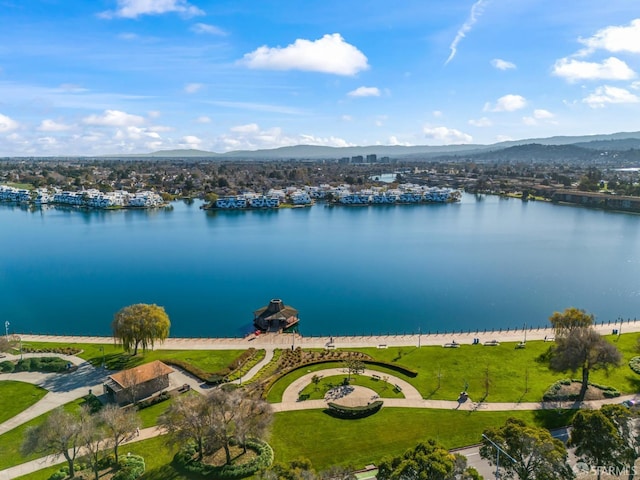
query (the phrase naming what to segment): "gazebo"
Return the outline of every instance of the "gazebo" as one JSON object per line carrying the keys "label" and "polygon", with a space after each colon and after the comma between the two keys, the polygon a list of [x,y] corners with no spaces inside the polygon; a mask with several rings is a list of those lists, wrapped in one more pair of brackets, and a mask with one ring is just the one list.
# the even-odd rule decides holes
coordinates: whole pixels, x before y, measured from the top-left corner
{"label": "gazebo", "polygon": [[299,322],[298,314],[298,310],[290,306],[284,304],[282,300],[278,299],[272,299],[267,306],[254,311],[254,326],[259,330],[265,332],[278,332],[292,327]]}

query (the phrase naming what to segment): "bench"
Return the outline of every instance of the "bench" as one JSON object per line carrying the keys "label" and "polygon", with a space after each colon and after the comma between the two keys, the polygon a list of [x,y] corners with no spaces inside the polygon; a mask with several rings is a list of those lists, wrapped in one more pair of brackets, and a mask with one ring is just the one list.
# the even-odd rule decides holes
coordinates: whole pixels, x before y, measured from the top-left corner
{"label": "bench", "polygon": [[516,346],[515,348],[518,349],[524,349],[526,347],[526,343],[524,342],[519,342]]}
{"label": "bench", "polygon": [[460,344],[456,342],[450,342],[452,343],[447,343],[442,346],[445,348],[459,348],[460,346]]}
{"label": "bench", "polygon": [[501,344],[496,340],[490,340],[492,341],[488,341],[484,342],[484,345],[487,346],[498,346]]}
{"label": "bench", "polygon": [[380,380],[381,378],[380,376],[376,374],[372,374],[371,378],[374,380]]}
{"label": "bench", "polygon": [[382,349],[386,349],[387,347],[387,345],[385,344],[379,344],[377,348]]}
{"label": "bench", "polygon": [[402,388],[399,385],[395,384],[394,385],[395,389],[399,392],[402,392]]}

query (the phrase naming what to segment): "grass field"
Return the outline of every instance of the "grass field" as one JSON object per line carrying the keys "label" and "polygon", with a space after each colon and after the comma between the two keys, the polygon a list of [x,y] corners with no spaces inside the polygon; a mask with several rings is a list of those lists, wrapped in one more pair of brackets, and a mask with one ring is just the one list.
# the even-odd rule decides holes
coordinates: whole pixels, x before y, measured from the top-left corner
{"label": "grass field", "polygon": [[101,344],[66,343],[44,342],[29,342],[24,344],[33,348],[54,348],[73,347],[82,349],[82,353],[78,354],[79,357],[89,361],[96,366],[100,366],[104,358],[105,367],[111,370],[119,370],[129,368],[156,360],[169,359],[177,359],[185,361],[207,372],[216,372],[226,367],[242,354],[245,350],[149,350],[143,353],[140,349],[138,355],[133,356],[123,351],[122,347],[109,343]]}
{"label": "grass field", "polygon": [[425,439],[434,438],[448,449],[479,443],[482,431],[488,427],[502,425],[508,417],[520,418],[526,422],[552,428],[567,424],[572,413],[544,412],[467,412],[451,410],[426,410],[383,407],[377,414],[359,420],[342,420],[334,418],[319,410],[296,411],[276,414],[269,442],[275,451],[276,461],[287,462],[301,457],[310,459],[317,470],[323,470],[333,465],[351,465],[359,468],[370,463],[377,463],[386,456],[398,455]]}
{"label": "grass field", "polygon": [[[32,454],[24,457],[20,452],[21,445],[25,437],[25,433],[28,428],[37,426],[44,422],[50,413],[49,412],[35,418],[30,421],[7,432],[0,436],[0,470],[37,458],[41,457],[41,454]],[[71,412],[78,411],[80,407],[84,402],[82,398],[64,405],[64,409]]]}
{"label": "grass field", "polygon": [[37,386],[22,382],[12,381],[0,381],[0,400],[2,398],[0,412],[0,424],[16,415],[37,402],[47,394],[47,390]]}
{"label": "grass field", "polygon": [[[403,394],[395,389],[393,385],[382,380],[375,380],[368,376],[364,375],[355,375],[351,375],[350,385],[365,387],[374,391],[382,398],[404,398]],[[341,375],[323,377],[317,386],[312,383],[308,385],[300,392],[300,396],[308,400],[323,399],[326,393],[334,387],[342,384],[343,380],[347,378],[347,374]]]}

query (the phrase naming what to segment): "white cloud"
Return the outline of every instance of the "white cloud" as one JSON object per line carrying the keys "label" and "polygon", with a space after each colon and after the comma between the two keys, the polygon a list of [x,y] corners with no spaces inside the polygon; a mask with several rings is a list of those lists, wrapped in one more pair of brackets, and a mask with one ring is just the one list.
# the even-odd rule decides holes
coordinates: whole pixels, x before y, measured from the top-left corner
{"label": "white cloud", "polygon": [[573,59],[561,58],[554,64],[553,74],[564,78],[571,83],[580,80],[595,80],[599,79],[610,80],[628,80],[633,78],[637,75],[625,62],[614,57],[606,58],[602,63],[582,61]]}
{"label": "white cloud", "polygon": [[196,120],[197,123],[205,124],[207,123],[211,123],[211,118],[207,116],[199,116]]}
{"label": "white cloud", "polygon": [[594,108],[599,108],[603,107],[607,104],[632,104],[640,102],[640,98],[626,89],[606,85],[597,88],[590,95],[583,99],[583,102]]}
{"label": "white cloud", "polygon": [[147,129],[134,126],[124,126],[126,127],[119,128],[114,135],[114,139],[119,140],[139,140],[147,138],[160,139],[160,135],[156,132],[150,131]]}
{"label": "white cloud", "polygon": [[476,127],[488,127],[493,125],[493,123],[490,119],[486,117],[481,117],[483,118],[476,119],[472,119],[468,121],[469,124]]}
{"label": "white cloud", "polygon": [[105,110],[105,112],[101,115],[94,114],[84,118],[82,122],[88,125],[107,126],[118,126],[116,127],[135,125],[140,125],[144,123],[144,119],[143,117],[116,110]]}
{"label": "white cloud", "polygon": [[515,68],[517,68],[515,64],[511,62],[496,58],[496,59],[491,60],[491,65],[495,68],[499,70],[517,69]]}
{"label": "white cloud", "polygon": [[193,149],[198,149],[202,143],[202,140],[196,136],[191,135],[187,135],[182,137],[182,146]]}
{"label": "white cloud", "polygon": [[50,119],[43,120],[38,128],[39,131],[57,132],[69,130],[71,126],[61,123],[55,121]]}
{"label": "white cloud", "polygon": [[192,31],[199,34],[206,34],[220,36],[226,36],[227,34],[225,31],[218,27],[213,25],[202,23],[197,23],[191,27]]}
{"label": "white cloud", "polygon": [[361,86],[354,90],[349,92],[347,96],[356,97],[367,97],[374,96],[376,97],[380,96],[380,90],[376,87],[369,87]]}
{"label": "white cloud", "polygon": [[185,93],[189,94],[193,94],[196,93],[202,89],[204,85],[200,83],[190,83],[186,85],[185,85],[184,89]]}
{"label": "white cloud", "polygon": [[586,49],[579,53],[583,55],[590,53],[598,49],[602,49],[611,52],[621,52],[640,53],[640,19],[635,19],[627,26],[610,26],[600,30],[594,35],[587,39],[580,39],[579,41],[586,46]]}
{"label": "white cloud", "polygon": [[459,43],[471,29],[483,12],[483,9],[488,0],[477,0],[472,6],[469,17],[458,31],[449,48],[451,52],[445,63],[446,66],[455,56],[457,52],[457,47]]}
{"label": "white cloud", "polygon": [[202,10],[190,4],[185,0],[117,0],[118,8],[114,11],[106,11],[99,14],[100,17],[109,19],[114,17],[129,18],[136,18],[142,15],[157,15],[167,13],[178,13],[185,17],[191,17],[206,14]]}
{"label": "white cloud", "polygon": [[538,124],[538,122],[534,117],[528,116],[526,116],[522,118],[523,123],[528,126],[534,126]]}
{"label": "white cloud", "polygon": [[347,122],[351,122],[353,119],[354,118],[350,115],[349,115],[346,114],[341,116],[341,120]]}
{"label": "white cloud", "polygon": [[252,124],[241,125],[232,127],[229,129],[233,132],[242,133],[252,133],[259,132],[260,130],[259,125],[255,123],[251,123]]}
{"label": "white cloud", "polygon": [[0,114],[0,132],[8,132],[16,129],[19,127],[19,123],[9,117],[2,114]]}
{"label": "white cloud", "polygon": [[424,127],[423,132],[426,138],[437,142],[440,144],[454,144],[469,143],[473,140],[472,136],[464,133],[456,129],[452,129],[442,126],[438,127]]}
{"label": "white cloud", "polygon": [[388,140],[388,145],[397,146],[412,146],[412,144],[407,142],[402,142],[395,136],[390,136]]}
{"label": "white cloud", "polygon": [[158,118],[161,116],[161,112],[156,110],[152,110],[148,112],[149,119],[150,118]]}
{"label": "white cloud", "polygon": [[498,135],[494,138],[496,138],[496,142],[501,142],[512,141],[513,139],[513,137],[506,135]]}
{"label": "white cloud", "polygon": [[442,117],[443,113],[443,112],[438,110],[434,110],[432,113],[433,116],[437,118],[438,118]]}
{"label": "white cloud", "polygon": [[351,76],[369,68],[367,57],[354,46],[345,42],[340,34],[336,33],[331,35],[327,34],[320,39],[313,41],[298,38],[294,43],[283,48],[262,46],[250,53],[245,54],[240,62],[250,68],[256,69],[295,70],[312,71]]}
{"label": "white cloud", "polygon": [[509,94],[499,98],[493,107],[490,103],[485,104],[484,111],[499,112],[510,112],[515,111],[521,109],[525,107],[527,103],[526,99],[519,95]]}
{"label": "white cloud", "polygon": [[535,109],[533,113],[534,118],[538,119],[542,119],[546,120],[547,119],[551,119],[555,117],[555,115],[547,110],[543,109]]}

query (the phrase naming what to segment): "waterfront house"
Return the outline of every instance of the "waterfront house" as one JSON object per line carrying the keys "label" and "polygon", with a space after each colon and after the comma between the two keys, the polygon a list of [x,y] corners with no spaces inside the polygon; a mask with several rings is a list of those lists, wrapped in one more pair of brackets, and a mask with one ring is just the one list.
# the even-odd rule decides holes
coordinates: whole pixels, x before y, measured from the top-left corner
{"label": "waterfront house", "polygon": [[104,386],[104,392],[109,400],[118,404],[123,404],[134,403],[142,399],[161,391],[169,386],[169,374],[173,372],[173,369],[160,361],[154,361],[149,363],[116,373],[109,376]]}
{"label": "waterfront house", "polygon": [[268,305],[259,309],[254,312],[254,325],[258,330],[263,331],[278,332],[294,326],[299,322],[298,311],[293,307],[285,305],[281,299],[272,299]]}

